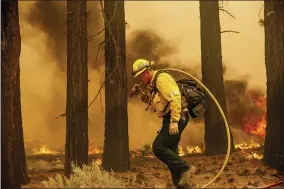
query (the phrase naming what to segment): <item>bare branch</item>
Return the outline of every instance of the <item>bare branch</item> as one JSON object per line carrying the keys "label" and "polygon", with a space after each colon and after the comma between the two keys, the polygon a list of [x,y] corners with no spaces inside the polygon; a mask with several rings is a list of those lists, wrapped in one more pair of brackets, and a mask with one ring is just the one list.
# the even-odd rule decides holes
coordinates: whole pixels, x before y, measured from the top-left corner
{"label": "bare branch", "polygon": [[221,33],[240,33],[240,32],[232,30],[223,30],[225,31],[221,31]]}
{"label": "bare branch", "polygon": [[97,33],[90,36],[91,39],[90,40],[94,37],[99,35],[104,31],[106,27],[104,27],[101,31],[97,32]]}
{"label": "bare branch", "polygon": [[93,64],[93,68],[94,68],[97,62],[98,58],[98,56],[101,50],[102,51],[103,50],[103,46],[105,42],[106,41],[102,41],[98,46],[97,53],[95,59],[95,63]]}
{"label": "bare branch", "polygon": [[[119,53],[116,41],[112,33],[112,31],[110,27],[110,23],[113,19],[116,14],[117,6],[117,0],[116,2],[113,15],[112,16],[110,20],[108,21],[105,14],[103,6],[103,4],[102,0],[100,0],[100,3],[103,16],[106,23],[105,29],[107,27],[108,27],[109,33],[108,39],[104,42],[107,42],[111,36],[111,39],[113,42],[116,49],[116,54],[117,62],[118,62],[119,56],[118,51]],[[88,107],[90,107],[96,99],[100,93],[102,88],[105,84],[108,79],[111,79],[111,77],[116,70],[117,70],[118,66],[118,64],[117,64],[116,68],[110,73],[108,73],[108,70],[104,70],[106,71],[108,76],[107,77],[104,81],[100,87],[98,92],[95,96],[93,100],[91,102]]]}
{"label": "bare branch", "polygon": [[114,72],[115,74],[116,69],[117,71],[118,66],[116,66],[116,67],[108,76],[101,85],[98,92],[97,93],[93,99],[90,103],[88,107],[89,108],[94,102],[98,96],[102,89],[102,88],[105,84],[108,79],[110,79],[111,76]]}
{"label": "bare branch", "polygon": [[[101,91],[100,92],[100,106],[101,104],[102,114],[104,110],[103,107],[102,100]],[[100,77],[100,84],[102,84],[102,77]],[[103,75],[102,74],[102,76],[103,76]]]}
{"label": "bare branch", "polygon": [[66,117],[66,113],[64,113],[54,118],[55,119],[57,119],[61,117]]}
{"label": "bare branch", "polygon": [[99,44],[95,60],[95,63],[93,65],[94,68],[96,64],[98,58],[99,52],[103,50],[103,47],[102,46],[109,40],[111,35],[112,35],[110,28],[110,27],[111,20],[112,22],[116,14],[117,8],[117,1],[114,9],[114,12],[110,20],[110,21],[107,21],[105,14],[103,5],[102,0],[100,0],[100,2],[102,13],[104,19],[106,24],[105,25],[105,26],[101,32],[105,30],[108,26],[109,31],[110,31],[107,39],[106,39],[102,42]]}
{"label": "bare branch", "polygon": [[[103,30],[98,33],[102,33],[108,26],[109,34],[108,39],[107,39],[99,44],[98,48],[98,52],[97,52],[95,64],[96,64],[99,52],[104,48],[102,47],[105,43],[109,41],[110,37],[112,41],[113,42],[116,49],[116,59],[117,63],[119,59],[119,49],[117,45],[116,41],[112,33],[112,31],[110,27],[110,22],[112,21],[116,14],[117,6],[117,0],[116,2],[113,15],[109,21],[107,20],[105,14],[102,0],[100,0],[100,3],[102,12],[106,25],[103,29]],[[108,73],[108,70],[106,70],[107,74],[107,76],[104,81],[101,85],[98,92],[97,93],[90,103],[88,107],[88,108],[94,103],[98,96],[99,95],[101,94],[101,91],[107,80],[111,80],[110,82],[113,82],[111,79],[111,76],[114,74],[118,67],[118,63],[116,67],[111,73]],[[64,113],[55,118],[56,119],[60,117],[65,117],[66,115],[66,113]],[[95,36],[98,35],[100,34],[95,34]],[[102,102],[101,105],[102,107]]]}
{"label": "bare branch", "polygon": [[[103,11],[103,16],[106,23],[107,28],[108,26],[109,32],[109,33],[113,42],[115,46],[117,55],[116,58],[117,63],[118,61],[118,52],[119,52],[118,50],[116,41],[112,33],[112,31],[110,27],[110,23],[107,19],[104,11],[103,6],[102,0],[100,0],[101,7]],[[117,5],[117,1],[114,2],[116,2],[114,10],[114,14],[116,14]]]}
{"label": "bare branch", "polygon": [[260,8],[258,16],[260,20],[261,19],[260,16],[260,14],[264,6],[264,4],[262,4],[261,8]]}
{"label": "bare branch", "polygon": [[[118,64],[115,69],[111,72],[101,85],[98,92],[97,93],[88,106],[88,108],[93,104],[101,92],[102,89],[108,79],[110,79],[110,78],[117,69],[118,68]],[[64,113],[54,118],[55,119],[57,119],[61,117],[66,117],[66,113]]]}
{"label": "bare branch", "polygon": [[[106,28],[107,27],[108,27],[111,22],[112,22],[114,18],[116,13],[117,6],[116,4],[115,9],[111,18],[107,23],[103,29],[95,34],[90,36],[91,39],[90,40],[94,37],[100,35]],[[103,7],[102,8],[101,12],[104,14]],[[102,7],[102,4],[101,5]]]}
{"label": "bare branch", "polygon": [[235,18],[231,13],[226,10],[222,8],[220,8],[218,9],[226,13],[231,17],[235,19]]}

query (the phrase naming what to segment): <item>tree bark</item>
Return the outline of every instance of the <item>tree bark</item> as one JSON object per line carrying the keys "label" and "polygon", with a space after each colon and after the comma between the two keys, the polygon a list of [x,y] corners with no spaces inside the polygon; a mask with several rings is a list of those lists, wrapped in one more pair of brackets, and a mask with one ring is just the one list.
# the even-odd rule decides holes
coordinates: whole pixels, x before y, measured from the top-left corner
{"label": "tree bark", "polygon": [[29,180],[27,172],[23,133],[22,125],[21,106],[20,79],[20,68],[19,61],[21,49],[21,41],[18,10],[18,1],[6,1],[2,3],[1,31],[1,52],[2,56],[1,60],[2,82],[1,80],[2,88],[2,96],[1,100],[2,104],[1,108],[2,130],[1,137],[2,135],[2,159],[1,163],[2,169],[2,174],[1,179],[3,188],[20,188],[20,184],[27,184]]}
{"label": "tree bark", "polygon": [[265,33],[265,61],[267,77],[267,122],[265,143],[264,156],[264,163],[277,170],[284,172],[284,118],[283,114],[284,100],[284,43],[284,3],[281,1],[272,1],[268,0],[270,1],[265,1],[264,8],[264,13],[265,17],[264,21]]}
{"label": "tree bark", "polygon": [[126,171],[130,169],[129,145],[128,128],[127,99],[127,85],[126,62],[126,57],[125,52],[126,48],[125,39],[125,24],[124,1],[115,0],[117,1],[104,1],[105,24],[110,26],[105,28],[105,40],[106,38],[105,47],[105,77],[108,78],[105,85],[105,102],[106,106],[105,121],[105,129],[104,152],[102,158],[102,165],[106,170],[121,171]]}
{"label": "tree bark", "polygon": [[[215,97],[221,106],[223,110],[226,117],[227,117],[227,110],[226,106],[225,97],[223,77],[222,59],[221,44],[221,36],[219,16],[219,8],[218,1],[200,1],[200,11],[201,29],[200,27],[201,35],[201,47],[202,69],[202,78],[203,82],[208,88]],[[211,155],[222,154],[226,153],[227,147],[227,137],[224,122],[215,103],[211,99],[208,94],[205,94],[205,99],[207,103],[207,111],[205,115],[205,150],[206,154]],[[234,151],[234,146],[232,134],[230,133],[232,143],[231,147]]]}
{"label": "tree bark", "polygon": [[87,22],[86,1],[82,0],[78,1],[74,0],[68,0],[67,3],[67,90],[66,113],[66,134],[65,157],[65,175],[70,178],[71,171],[71,162],[78,166],[82,167],[82,165],[88,163],[88,62],[87,58],[88,52],[87,29]]}

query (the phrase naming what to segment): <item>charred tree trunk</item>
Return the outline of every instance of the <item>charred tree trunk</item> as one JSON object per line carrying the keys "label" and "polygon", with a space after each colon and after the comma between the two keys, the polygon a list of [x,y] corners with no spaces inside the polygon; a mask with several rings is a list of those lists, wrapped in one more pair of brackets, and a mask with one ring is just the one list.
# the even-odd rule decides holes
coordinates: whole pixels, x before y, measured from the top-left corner
{"label": "charred tree trunk", "polygon": [[82,0],[78,1],[74,0],[69,0],[67,3],[67,91],[66,114],[66,134],[65,157],[65,175],[70,178],[71,170],[71,162],[78,166],[82,167],[82,165],[88,163],[88,62],[87,58],[88,52],[87,29],[87,22],[86,1]]}
{"label": "charred tree trunk", "polygon": [[267,77],[267,122],[265,143],[264,158],[264,163],[280,171],[284,172],[284,119],[283,115],[284,99],[284,35],[284,3],[281,1],[272,1],[268,0],[270,1],[265,1],[264,8],[265,22],[264,20],[265,32],[265,61]]}
{"label": "charred tree trunk", "polygon": [[104,152],[102,158],[102,165],[107,170],[122,171],[126,171],[130,169],[129,145],[128,128],[127,99],[127,85],[126,62],[126,57],[125,52],[126,48],[125,39],[125,24],[124,1],[115,0],[117,1],[104,1],[105,24],[110,26],[105,28],[105,37],[106,41],[105,48],[105,75],[106,79],[105,88],[105,102],[106,106],[105,121],[105,131]]}
{"label": "charred tree trunk", "polygon": [[2,172],[1,177],[3,188],[20,188],[20,184],[27,184],[29,180],[27,172],[22,125],[21,106],[20,81],[20,68],[19,61],[21,49],[21,41],[18,10],[18,1],[6,1],[2,3],[1,31],[1,52],[2,56],[1,61],[2,83],[2,99],[1,97],[2,104],[1,108],[2,116],[1,114],[2,124],[2,156],[1,167]]}
{"label": "charred tree trunk", "polygon": [[[202,78],[203,82],[208,88],[216,98],[223,110],[226,117],[227,117],[227,111],[226,107],[224,87],[223,76],[222,60],[221,43],[221,36],[219,16],[219,8],[218,1],[203,1],[199,0],[200,4],[201,36],[202,74]],[[227,147],[227,137],[224,122],[219,111],[211,98],[206,93],[205,97],[207,104],[208,110],[205,115],[205,144],[206,154],[210,155],[221,154],[226,153]],[[232,143],[231,148],[234,149],[233,139],[230,133]]]}

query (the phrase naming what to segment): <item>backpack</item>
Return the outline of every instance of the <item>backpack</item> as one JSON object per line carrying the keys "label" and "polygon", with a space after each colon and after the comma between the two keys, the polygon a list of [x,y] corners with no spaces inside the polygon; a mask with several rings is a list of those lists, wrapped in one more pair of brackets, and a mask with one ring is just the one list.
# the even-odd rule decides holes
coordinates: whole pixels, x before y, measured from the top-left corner
{"label": "backpack", "polygon": [[[206,108],[205,103],[203,90],[199,87],[195,81],[190,79],[179,79],[181,80],[177,80],[176,82],[180,90],[182,96],[184,96],[188,104],[187,109],[190,111],[188,112],[192,118],[196,118],[202,116],[206,112]],[[169,74],[168,71],[163,70],[159,70],[155,75],[154,79],[153,80],[153,92],[157,94],[158,90],[156,86],[156,82],[158,75],[162,73],[166,73]],[[166,107],[167,108],[168,104]]]}

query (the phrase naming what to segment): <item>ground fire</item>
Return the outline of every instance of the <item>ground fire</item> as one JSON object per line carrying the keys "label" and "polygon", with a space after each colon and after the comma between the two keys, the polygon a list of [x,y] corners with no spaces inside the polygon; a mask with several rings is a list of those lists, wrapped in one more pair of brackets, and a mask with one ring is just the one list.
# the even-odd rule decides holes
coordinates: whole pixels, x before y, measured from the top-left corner
{"label": "ground fire", "polygon": [[[263,145],[259,143],[253,142],[255,141],[250,141],[249,143],[245,142],[237,144],[235,144],[235,148],[243,153],[246,158],[253,159],[262,159],[262,155],[260,155],[252,150],[262,148]],[[32,144],[35,145],[37,141],[28,140],[26,146],[26,151],[31,152],[33,152],[26,155],[31,156],[38,156],[45,155],[54,156],[63,155],[64,151],[62,150],[58,151],[52,150],[43,145],[39,148],[33,147]],[[204,149],[198,146],[179,146],[178,148],[178,152],[180,156],[195,155],[199,155],[203,153],[204,153]],[[138,157],[150,158],[154,158],[150,145],[147,146],[143,148],[145,149],[134,149],[130,151],[130,155],[131,159]],[[91,155],[98,155],[98,157],[103,153],[103,147],[101,147],[95,144],[92,140],[89,145],[89,150],[88,154]],[[101,164],[101,159],[97,158],[96,163]]]}

